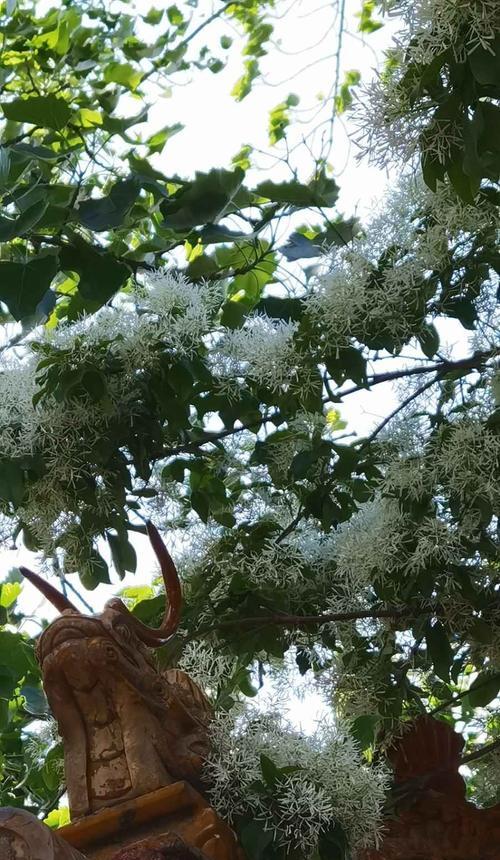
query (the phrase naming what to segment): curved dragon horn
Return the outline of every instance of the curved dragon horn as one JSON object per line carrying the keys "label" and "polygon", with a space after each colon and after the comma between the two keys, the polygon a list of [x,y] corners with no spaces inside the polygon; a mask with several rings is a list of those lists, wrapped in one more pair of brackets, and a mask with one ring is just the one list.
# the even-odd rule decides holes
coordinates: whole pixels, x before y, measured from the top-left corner
{"label": "curved dragon horn", "polygon": [[156,527],[149,520],[146,524],[148,536],[159,563],[165,587],[168,604],[162,624],[157,630],[147,628],[158,638],[164,638],[173,634],[180,623],[182,604],[182,592],[179,577],[174,563]]}
{"label": "curved dragon horn", "polygon": [[168,608],[166,608],[164,618],[159,628],[151,628],[144,624],[129,612],[126,606],[119,600],[112,600],[107,604],[112,608],[126,615],[134,631],[143,643],[151,647],[159,647],[174,634],[180,622],[182,603],[182,592],[179,577],[174,563],[156,527],[149,520],[146,524],[147,533],[156,556],[159,562],[168,601]]}
{"label": "curved dragon horn", "polygon": [[68,600],[68,598],[35,573],[22,565],[19,569],[22,575],[28,580],[42,593],[44,597],[54,605],[57,610],[61,613],[66,610],[70,610],[76,613],[81,614],[77,608]]}

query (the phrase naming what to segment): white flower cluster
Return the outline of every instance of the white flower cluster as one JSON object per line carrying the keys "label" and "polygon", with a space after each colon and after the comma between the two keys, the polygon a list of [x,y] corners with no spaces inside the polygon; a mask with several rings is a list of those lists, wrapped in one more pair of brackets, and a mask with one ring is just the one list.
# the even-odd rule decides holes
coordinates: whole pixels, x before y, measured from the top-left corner
{"label": "white flower cluster", "polygon": [[236,668],[236,658],[222,653],[204,640],[197,642],[190,642],[184,648],[181,656],[177,663],[178,667],[187,673],[204,691],[209,698],[214,698],[217,694],[219,687],[230,679]]}
{"label": "white flower cluster", "polygon": [[256,314],[249,317],[242,328],[227,331],[218,343],[212,358],[214,374],[219,378],[222,387],[231,393],[237,379],[247,378],[274,391],[283,390],[287,391],[296,386],[301,373],[301,360],[293,340],[298,328],[297,323],[274,320],[263,314]]}
{"label": "white flower cluster", "polygon": [[174,274],[166,270],[159,271],[146,277],[147,288],[140,296],[140,310],[146,313],[154,315],[158,321],[160,337],[168,346],[181,353],[189,354],[198,350],[203,340],[214,328],[214,316],[221,306],[224,299],[224,288],[220,282],[195,284],[189,282],[183,274]]}
{"label": "white flower cluster", "polygon": [[[147,277],[146,284],[127,297],[119,297],[115,306],[104,307],[94,315],[29,338],[25,346],[36,338],[41,345],[65,352],[64,362],[68,370],[76,370],[86,363],[99,369],[105,358],[115,357],[121,370],[106,377],[107,396],[100,401],[76,399],[61,401],[49,396],[34,406],[33,397],[39,390],[37,379],[38,356],[25,354],[22,358],[4,357],[0,366],[0,457],[7,458],[42,453],[45,469],[43,476],[32,485],[19,516],[48,555],[53,552],[56,539],[69,524],[73,522],[74,553],[68,545],[67,560],[72,570],[77,564],[78,516],[63,516],[62,512],[75,512],[75,486],[91,476],[91,464],[95,461],[94,447],[105,439],[110,422],[122,415],[133,416],[138,398],[134,383],[138,372],[155,364],[160,346],[182,355],[189,355],[203,344],[203,339],[214,327],[213,319],[223,300],[221,285],[192,285],[183,275],[160,271]],[[113,502],[105,488],[106,473],[103,469],[96,491],[97,503],[105,514]],[[10,517],[1,517],[0,538],[8,540],[13,528]]]}
{"label": "white flower cluster", "polygon": [[[387,4],[391,14],[403,20],[405,28],[397,34],[388,67],[360,93],[356,111],[355,121],[359,128],[358,144],[363,152],[375,163],[386,164],[391,158],[403,164],[413,159],[421,143],[421,134],[436,106],[428,96],[421,96],[416,102],[409,86],[403,88],[401,80],[410,62],[427,65],[450,48],[458,62],[464,61],[468,55],[480,48],[493,53],[493,44],[500,26],[499,0],[396,0]],[[463,143],[461,128],[452,121],[443,119],[432,123],[431,134],[427,128],[427,147],[442,163],[454,147]]]}
{"label": "white flower cluster", "polygon": [[353,720],[358,717],[377,713],[383,696],[387,694],[387,679],[377,672],[378,666],[373,662],[363,667],[362,673],[358,670],[352,671],[347,668],[342,654],[336,653],[332,658],[329,667],[315,676],[315,685],[331,708],[332,704],[335,712],[348,720]]}
{"label": "white flower cluster", "polygon": [[412,262],[388,269],[381,278],[372,279],[374,269],[366,255],[368,249],[363,240],[355,244],[354,248],[335,253],[331,271],[318,277],[313,291],[306,300],[307,309],[310,315],[322,324],[328,343],[333,349],[349,345],[350,339],[354,338],[362,343],[367,340],[371,343],[389,339],[402,344],[409,341],[421,328],[421,317],[419,313],[420,295],[417,285],[423,274]]}
{"label": "white flower cluster", "polygon": [[397,588],[404,603],[405,574],[413,576],[432,565],[446,574],[447,565],[459,564],[464,556],[461,531],[438,516],[428,516],[416,523],[410,515],[402,513],[398,501],[382,497],[366,504],[339,533],[336,552],[337,578],[352,583],[348,591],[359,589],[365,582],[364,593],[369,594],[369,584],[376,580],[383,584],[398,570],[403,574],[397,583]]}
{"label": "white flower cluster", "polygon": [[[312,587],[316,592],[319,586],[317,576],[312,583],[305,571],[307,561],[299,546],[292,543],[278,544],[270,539],[258,552],[252,553],[243,552],[240,546],[236,546],[231,553],[220,554],[217,550],[217,542],[201,561],[202,568],[212,571],[217,570],[217,581],[210,593],[210,603],[200,609],[199,621],[210,621],[217,613],[218,602],[225,600],[235,577],[247,584],[249,589],[277,589],[288,590],[299,601],[304,593]],[[192,568],[191,573],[200,573],[196,565]],[[189,590],[189,576],[185,584]]]}
{"label": "white flower cluster", "polygon": [[435,467],[437,475],[441,480],[448,492],[455,494],[465,501],[483,497],[489,502],[494,512],[500,511],[500,486],[498,478],[500,474],[500,434],[479,421],[464,419],[453,424],[452,433],[446,435],[436,451]]}
{"label": "white flower cluster", "polygon": [[[262,822],[264,829],[270,832],[275,842],[299,850],[304,857],[311,857],[316,850],[319,835],[339,823],[343,829],[352,850],[370,847],[377,843],[381,829],[382,808],[389,778],[384,767],[364,767],[357,747],[348,733],[333,725],[324,725],[313,736],[305,737],[296,732],[278,715],[248,711],[240,716],[220,715],[212,725],[212,751],[205,768],[210,800],[219,813],[231,822],[238,816],[245,815]],[[263,781],[260,755],[268,756],[278,768],[297,767],[297,771],[284,776],[274,785],[270,797],[257,792],[254,787],[255,781]]]}
{"label": "white flower cluster", "polygon": [[500,490],[497,478],[500,473],[500,436],[494,427],[490,427],[477,416],[469,416],[442,426],[429,452],[422,450],[409,456],[396,454],[388,459],[384,478],[380,486],[383,494],[404,494],[415,501],[426,496],[452,495],[465,503],[481,498],[488,502],[494,513],[500,509]]}
{"label": "white flower cluster", "polygon": [[199,349],[204,339],[214,328],[214,318],[224,299],[224,291],[221,283],[193,284],[182,274],[162,269],[144,276],[144,284],[127,296],[120,296],[115,306],[105,306],[96,313],[66,327],[60,326],[46,336],[49,342],[60,348],[85,350],[89,353],[102,342],[108,340],[113,353],[120,357],[132,371],[151,364],[154,359],[159,343],[181,355],[189,355]]}
{"label": "white flower cluster", "polygon": [[[493,207],[486,203],[476,206],[465,204],[447,185],[440,185],[433,195],[420,178],[402,177],[397,188],[387,195],[380,208],[368,221],[364,235],[345,248],[333,247],[324,261],[328,271],[317,277],[305,302],[306,311],[323,329],[329,348],[347,346],[352,337],[363,343],[388,339],[400,344],[406,343],[419,333],[425,318],[425,308],[422,304],[422,282],[431,271],[449,264],[449,248],[459,243],[465,249],[472,239],[484,231],[498,231],[498,222]],[[374,276],[381,257],[389,254],[395,248],[392,259],[384,261],[383,269]]]}
{"label": "white flower cluster", "polygon": [[474,803],[482,807],[489,807],[497,805],[500,801],[500,750],[494,750],[476,763],[473,767],[472,776],[472,799]]}
{"label": "white flower cluster", "polygon": [[[218,551],[218,541],[214,542],[203,557],[196,558],[194,564],[188,568],[184,586],[189,590],[191,576],[197,581],[201,570],[216,571],[217,577],[206,605],[199,610],[200,621],[210,623],[217,615],[219,603],[225,600],[235,580],[246,584],[250,590],[280,591],[294,600],[290,610],[300,612],[304,603],[319,607],[318,611],[341,613],[366,609],[373,600],[371,575],[375,564],[363,563],[360,554],[365,546],[367,556],[371,558],[368,546],[360,536],[360,528],[347,525],[327,537],[313,527],[303,527],[278,544],[270,538],[258,551],[249,553],[236,546],[231,553]],[[380,530],[380,546],[386,548],[383,524]],[[384,559],[380,565],[384,571]],[[350,545],[351,531],[353,547]],[[376,556],[377,546],[372,552]],[[351,564],[350,553],[354,556]],[[397,549],[393,561],[397,559]]]}
{"label": "white flower cluster", "polygon": [[[88,462],[94,445],[98,444],[115,412],[113,404],[108,402],[106,412],[96,404],[76,401],[68,409],[66,404],[50,399],[42,404],[33,405],[33,396],[38,390],[36,379],[37,360],[32,356],[17,361],[5,362],[0,370],[0,456],[7,459],[34,455],[42,451],[45,470],[38,481],[31,485],[27,498],[17,513],[19,519],[42,544],[48,553],[53,549],[52,540],[65,518],[61,516],[62,512],[74,510],[73,495],[76,482],[88,475]],[[13,529],[12,518],[2,516],[0,523],[1,540],[8,541]],[[106,494],[100,491],[96,494],[98,503],[106,506]]]}
{"label": "white flower cluster", "polygon": [[454,0],[453,4],[444,0],[390,0],[387,4],[391,15],[403,19],[411,36],[410,55],[416,62],[428,63],[449,47],[454,50],[458,61],[480,47],[492,53],[492,45],[497,35],[500,22],[500,12],[497,0]]}

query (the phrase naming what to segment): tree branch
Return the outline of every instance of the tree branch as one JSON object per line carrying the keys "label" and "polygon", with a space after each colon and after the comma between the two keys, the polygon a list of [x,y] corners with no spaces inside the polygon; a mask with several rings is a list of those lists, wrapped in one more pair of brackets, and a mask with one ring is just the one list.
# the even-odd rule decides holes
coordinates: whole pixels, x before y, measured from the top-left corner
{"label": "tree branch", "polygon": [[[439,705],[429,712],[431,716],[449,707],[453,707],[458,702],[468,695],[470,688],[457,694]],[[478,690],[490,683],[491,681],[500,676],[500,673],[496,673],[488,676],[483,682],[478,684],[474,687],[474,691]]]}
{"label": "tree branch", "polygon": [[233,628],[249,628],[263,626],[286,626],[299,628],[311,625],[320,625],[328,623],[339,623],[356,620],[371,619],[395,619],[425,614],[436,614],[437,609],[428,606],[424,607],[399,607],[364,610],[336,613],[324,613],[316,615],[301,615],[281,613],[273,613],[266,615],[223,621],[200,628],[196,633],[188,635],[182,642],[187,643],[204,635],[223,630],[229,630]]}
{"label": "tree branch", "polygon": [[439,381],[439,376],[438,376],[426,382],[404,400],[385,418],[367,438],[359,443],[354,444],[361,444],[361,448],[368,446],[390,422],[393,418],[413,401],[428,389]]}
{"label": "tree branch", "polygon": [[500,748],[500,737],[494,741],[481,747],[480,748],[465,756],[460,759],[460,766],[464,765],[477,760],[492,752],[496,749]]}
{"label": "tree branch", "polygon": [[346,390],[338,392],[337,396],[342,398],[348,395],[368,389],[376,385],[387,382],[392,381],[415,375],[419,375],[427,373],[436,373],[440,376],[444,375],[455,370],[462,370],[475,369],[481,366],[487,361],[500,355],[500,348],[495,348],[490,350],[478,352],[470,356],[454,361],[446,361],[437,362],[432,365],[422,365],[373,375],[372,377],[368,377],[366,385],[356,385]]}

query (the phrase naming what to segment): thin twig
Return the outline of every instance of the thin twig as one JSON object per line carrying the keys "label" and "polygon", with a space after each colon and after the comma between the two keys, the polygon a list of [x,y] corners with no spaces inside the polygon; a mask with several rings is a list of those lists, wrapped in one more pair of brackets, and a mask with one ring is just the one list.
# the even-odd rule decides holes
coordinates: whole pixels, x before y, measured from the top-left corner
{"label": "thin twig", "polygon": [[475,761],[490,753],[496,749],[500,748],[500,738],[490,743],[485,745],[460,759],[460,766],[465,765],[473,761]]}
{"label": "thin twig", "polygon": [[362,449],[368,446],[373,441],[392,419],[423,393],[439,381],[439,377],[437,375],[436,377],[426,382],[404,400],[382,421],[368,437],[359,443]]}
{"label": "thin twig", "polygon": [[[448,707],[452,707],[471,692],[470,688],[457,694],[444,702],[441,703],[428,713],[432,716]],[[474,686],[473,691],[479,690],[500,676],[500,673],[489,675],[484,681]]]}
{"label": "thin twig", "polygon": [[276,545],[280,543],[293,531],[303,518],[304,514],[304,506],[301,505],[296,516],[292,520],[283,530],[278,536],[275,541]]}

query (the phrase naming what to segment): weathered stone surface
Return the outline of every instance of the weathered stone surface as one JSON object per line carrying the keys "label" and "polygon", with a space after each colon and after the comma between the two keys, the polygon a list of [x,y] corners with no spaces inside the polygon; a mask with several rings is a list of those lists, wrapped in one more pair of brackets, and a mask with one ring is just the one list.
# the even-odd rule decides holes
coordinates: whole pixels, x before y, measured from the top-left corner
{"label": "weathered stone surface", "polygon": [[464,739],[444,722],[423,716],[416,721],[413,727],[394,747],[389,756],[394,769],[396,787],[405,787],[405,797],[396,811],[397,817],[387,822],[385,835],[379,851],[364,852],[360,860],[500,860],[500,806],[481,810],[465,800],[465,784],[458,770]]}
{"label": "weathered stone surface", "polygon": [[165,619],[158,631],[145,627],[117,600],[110,601],[101,615],[93,617],[82,615],[61,595],[28,570],[22,571],[63,613],[41,634],[37,649],[46,694],[63,739],[67,789],[72,820],[103,808],[148,793],[180,779],[199,785],[201,768],[208,749],[208,723],[211,717],[211,707],[199,687],[182,671],[175,669],[162,673],[157,671],[152,646],[162,645],[174,632],[179,620],[181,596],[179,581],[174,565],[154,528],[149,526],[150,537],[160,562],[169,598]]}
{"label": "weathered stone surface", "polygon": [[120,851],[168,849],[170,857],[175,860],[172,851],[175,846],[178,852],[182,846],[182,860],[233,860],[242,860],[241,852],[233,832],[219,817],[198,791],[185,782],[178,782],[149,794],[97,812],[62,828],[59,833],[67,842],[85,853],[89,860],[116,860],[117,856],[121,858]]}
{"label": "weathered stone surface", "polygon": [[168,841],[164,839],[151,839],[145,840],[140,843],[121,850],[113,856],[112,860],[206,860],[206,855],[200,851],[188,845],[178,838],[174,838]]}

